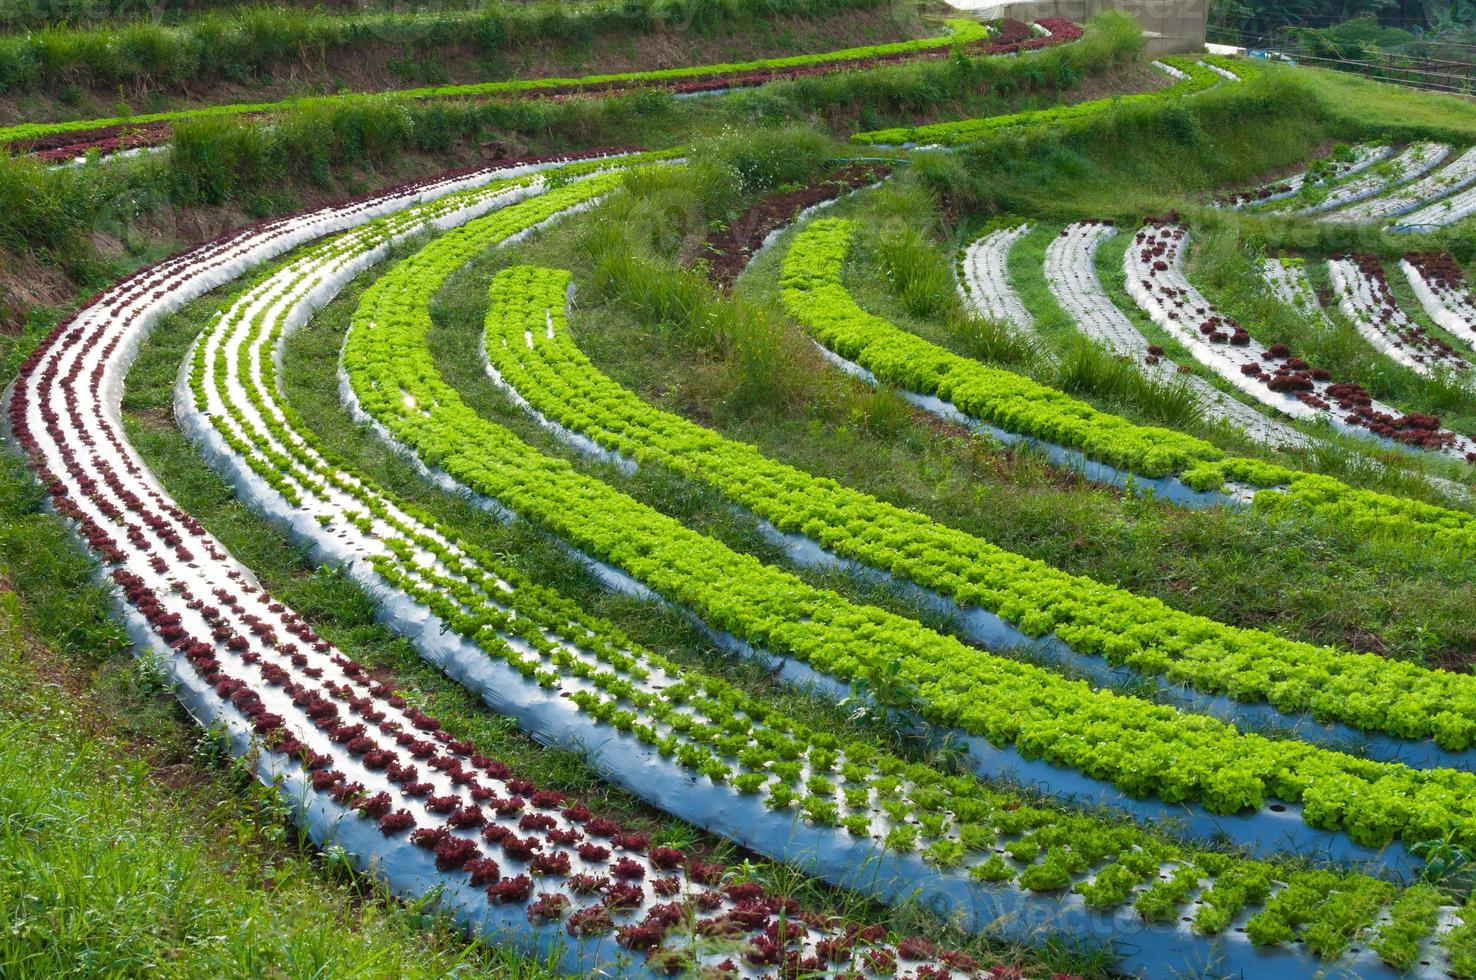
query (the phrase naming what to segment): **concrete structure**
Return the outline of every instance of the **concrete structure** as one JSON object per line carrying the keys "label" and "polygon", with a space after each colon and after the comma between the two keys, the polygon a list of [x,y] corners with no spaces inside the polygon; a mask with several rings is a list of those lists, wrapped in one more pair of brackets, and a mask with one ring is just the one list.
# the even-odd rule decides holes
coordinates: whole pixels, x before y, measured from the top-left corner
{"label": "concrete structure", "polygon": [[1101,10],[1119,10],[1135,17],[1143,29],[1149,55],[1203,52],[1205,43],[1209,0],[946,0],[950,5],[970,12],[981,19],[1004,17],[1030,21],[1043,17],[1060,17],[1080,23]]}

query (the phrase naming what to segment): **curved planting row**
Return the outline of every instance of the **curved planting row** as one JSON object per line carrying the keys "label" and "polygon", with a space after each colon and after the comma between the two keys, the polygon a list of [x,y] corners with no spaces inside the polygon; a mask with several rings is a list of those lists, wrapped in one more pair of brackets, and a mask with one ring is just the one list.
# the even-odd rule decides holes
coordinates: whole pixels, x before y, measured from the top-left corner
{"label": "curved planting row", "polygon": [[1467,150],[1452,162],[1419,180],[1401,186],[1327,216],[1327,220],[1339,222],[1367,222],[1387,220],[1423,207],[1431,202],[1476,184],[1476,147]]}
{"label": "curved planting row", "polygon": [[[1476,463],[1476,440],[1440,427],[1438,418],[1418,413],[1403,413],[1373,400],[1358,383],[1334,381],[1328,371],[1313,367],[1280,343],[1265,348],[1234,320],[1218,312],[1188,281],[1182,269],[1188,240],[1184,227],[1151,224],[1139,232],[1124,259],[1128,292],[1159,325],[1187,347],[1198,360],[1249,395],[1293,418],[1324,419],[1347,432],[1374,436]],[[1447,510],[1431,518],[1442,527],[1471,525],[1465,518]],[[1370,312],[1366,329],[1382,338],[1382,312]]]}
{"label": "curved planting row", "polygon": [[1101,245],[1116,235],[1116,227],[1109,222],[1085,221],[1066,226],[1047,248],[1044,263],[1044,274],[1052,294],[1085,336],[1116,354],[1128,357],[1152,367],[1162,364],[1162,350],[1151,351],[1149,342],[1106,294],[1096,271],[1096,254]]}
{"label": "curved planting row", "polygon": [[1251,190],[1220,196],[1215,199],[1216,205],[1239,209],[1251,208],[1285,200],[1306,192],[1310,192],[1361,172],[1391,157],[1396,150],[1392,145],[1360,144],[1348,148],[1344,151],[1317,161],[1307,169],[1285,178],[1264,184]]}
{"label": "curved planting row", "polygon": [[1323,314],[1318,296],[1307,274],[1304,259],[1288,257],[1273,257],[1263,260],[1263,273],[1274,296],[1282,303],[1309,317],[1323,318]]}
{"label": "curved planting row", "polygon": [[1208,420],[1225,422],[1265,444],[1283,447],[1308,446],[1310,439],[1296,429],[1272,419],[1219,390],[1170,360],[1161,346],[1150,343],[1104,291],[1095,269],[1098,248],[1117,233],[1115,226],[1104,222],[1080,222],[1067,226],[1046,250],[1045,277],[1053,295],[1085,335],[1118,356],[1129,359],[1143,374],[1163,384],[1185,383]]}
{"label": "curved planting row", "polygon": [[1391,230],[1397,232],[1418,232],[1443,228],[1476,213],[1476,187],[1472,187],[1433,202],[1401,217],[1391,226]]}
{"label": "curved planting row", "polygon": [[218,727],[264,781],[279,783],[296,819],[319,843],[334,843],[408,897],[439,890],[439,902],[475,933],[557,958],[570,972],[658,976],[701,966],[753,975],[776,965],[813,970],[835,963],[869,975],[944,976],[949,969],[925,943],[888,944],[884,929],[827,922],[672,848],[662,848],[556,792],[539,789],[441,730],[440,726],[319,637],[304,619],[258,588],[248,570],[166,496],[123,436],[118,407],[122,380],[139,342],[161,315],[301,243],[434,198],[445,201],[437,216],[473,213],[540,187],[538,179],[516,175],[527,166],[458,176],[256,227],[143,271],[100,295],[58,328],[23,366],[8,408],[9,429],[41,475],[56,510],[72,523],[117,589],[118,609],[140,649],[160,662],[187,708],[201,723]]}
{"label": "curved planting row", "polygon": [[1369,344],[1396,362],[1426,376],[1439,372],[1461,374],[1470,370],[1472,365],[1440,337],[1432,334],[1405,314],[1390,290],[1381,262],[1376,255],[1361,253],[1349,256],[1333,255],[1328,262],[1328,271],[1340,309]]}
{"label": "curved planting row", "polygon": [[1135,473],[1160,492],[1173,492],[1161,480],[1191,464],[1220,457],[1220,451],[1201,440],[1167,429],[1136,425],[1020,375],[953,354],[865,312],[850,300],[840,282],[840,270],[850,246],[853,224],[845,221],[818,221],[799,232],[786,263],[785,305],[828,355],[849,369],[914,395],[934,397],[947,404],[924,406],[986,424],[1009,442],[1026,439],[1072,451],[1080,457],[1077,468],[1097,467],[1089,476],[1124,483]]}
{"label": "curved planting row", "polygon": [[1467,513],[1351,487],[1335,479],[1249,459],[1228,456],[1211,444],[1175,431],[1132,423],[1026,378],[948,352],[858,308],[838,281],[853,230],[848,222],[816,222],[802,233],[807,253],[786,296],[786,304],[832,358],[852,371],[901,390],[922,407],[970,426],[985,429],[1006,442],[1031,441],[1057,461],[1101,482],[1149,488],[1171,500],[1193,504],[1229,501],[1259,487],[1254,503],[1264,509],[1310,510],[1369,533],[1412,535],[1444,546],[1469,549],[1476,530],[1476,518]]}
{"label": "curved planting row", "polygon": [[1187,58],[1167,58],[1153,64],[1175,76],[1176,84],[1165,90],[1094,100],[1075,104],[1009,114],[912,127],[897,127],[854,134],[850,141],[861,144],[908,146],[956,146],[978,142],[1003,131],[1071,123],[1099,116],[1103,111],[1126,105],[1149,103],[1196,94],[1211,89],[1252,69],[1247,64],[1212,57],[1197,61]]}
{"label": "curved planting row", "polygon": [[1029,223],[1022,223],[1012,228],[997,229],[976,239],[966,247],[959,263],[959,277],[960,291],[965,301],[976,314],[986,319],[1009,326],[1021,332],[1034,335],[1032,318],[1010,282],[1008,271],[1008,255],[1014,245],[1031,230]]}
{"label": "curved planting row", "polygon": [[1310,203],[1300,206],[1296,204],[1274,207],[1268,210],[1299,215],[1315,215],[1341,208],[1382,194],[1390,189],[1422,176],[1441,163],[1451,152],[1451,146],[1430,142],[1418,142],[1409,145],[1396,156],[1356,180],[1338,182],[1329,188],[1326,193]]}
{"label": "curved planting row", "polygon": [[1435,323],[1454,334],[1472,348],[1476,348],[1476,300],[1471,296],[1460,264],[1445,252],[1407,253],[1401,260],[1401,269],[1423,310]]}
{"label": "curved planting row", "polygon": [[[760,85],[777,80],[865,68],[923,58],[945,57],[956,48],[987,55],[1016,53],[1076,40],[1082,36],[1081,28],[1068,21],[1048,17],[1037,22],[1047,31],[1043,36],[1022,22],[1007,20],[993,26],[966,19],[948,20],[948,35],[818,53],[741,62],[577,77],[498,81],[397,90],[381,93],[385,98],[412,100],[455,98],[534,97],[611,94],[633,89],[658,87],[679,93],[700,93]],[[149,133],[149,142],[167,141],[172,123],[195,118],[269,114],[361,97],[332,95],[265,103],[219,105],[127,117],[37,124],[31,123],[0,128],[0,143],[26,152],[45,151],[75,156],[92,146],[101,146],[125,133]]]}
{"label": "curved planting row", "polygon": [[[320,450],[279,395],[275,370],[286,334],[357,273],[384,256],[386,244],[431,222],[447,225],[466,212],[450,206],[367,227],[318,247],[239,296],[197,345],[180,386],[181,416],[214,464],[232,478],[243,496],[292,529],[324,559],[342,563],[381,596],[401,596],[406,607],[424,609],[416,643],[466,683],[546,736],[567,727],[618,780],[655,796],[670,810],[695,810],[731,835],[886,896],[917,894],[977,927],[1028,936],[1056,928],[1093,938],[1122,937],[1127,968],[1155,975],[1218,959],[1234,969],[1270,962],[1301,973],[1325,959],[1361,975],[1381,975],[1380,961],[1429,973],[1447,960],[1429,938],[1437,923],[1453,921],[1432,887],[1397,890],[1370,878],[1302,872],[1187,850],[1126,825],[1046,810],[968,779],[946,778],[862,741],[846,744],[783,718],[720,681],[661,660],[457,540],[454,532],[396,501]],[[518,302],[522,321],[505,321],[507,289],[542,284],[562,308],[566,276],[517,268],[495,282],[489,325],[506,322],[515,343],[540,334],[540,311]],[[602,192],[603,186],[570,187],[492,219],[503,234]],[[875,934],[853,930],[819,940],[817,951],[844,949]],[[904,940],[896,953],[915,959],[932,950]],[[1459,956],[1465,934],[1458,928],[1440,939]],[[884,958],[862,942],[863,965]],[[1376,954],[1348,950],[1354,942],[1371,942]],[[442,636],[459,636],[460,654]]]}

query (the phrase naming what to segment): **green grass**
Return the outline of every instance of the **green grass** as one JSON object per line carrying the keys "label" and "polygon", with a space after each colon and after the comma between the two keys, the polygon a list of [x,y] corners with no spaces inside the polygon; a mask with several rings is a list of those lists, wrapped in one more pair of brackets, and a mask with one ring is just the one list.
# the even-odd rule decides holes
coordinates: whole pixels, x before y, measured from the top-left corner
{"label": "green grass", "polygon": [[[1032,222],[1032,227],[1011,249],[1007,258],[1007,275],[1022,304],[1031,317],[1036,330],[1047,341],[1062,341],[1077,334],[1073,318],[1059,305],[1044,274],[1046,252],[1064,226],[1061,222]],[[970,229],[960,236],[969,242],[982,234],[982,229]]]}
{"label": "green grass", "polygon": [[6,452],[0,474],[0,860],[0,975],[17,978],[286,976],[433,977],[473,973],[542,979],[558,975],[537,962],[467,940],[429,904],[394,901],[340,858],[314,851],[289,823],[276,793],[252,781],[186,716],[155,674],[130,656],[126,639],[109,617],[105,593],[92,583],[92,569],[54,518],[35,512],[38,493],[14,456]]}
{"label": "green grass", "polygon": [[[142,94],[154,105],[170,104],[164,93],[182,96],[185,104],[201,102],[220,87],[262,84],[305,76],[298,94],[307,94],[343,71],[348,59],[358,58],[357,71],[371,69],[434,83],[446,81],[447,61],[495,78],[498,64],[511,68],[527,46],[572,56],[674,31],[694,40],[734,35],[742,38],[739,48],[750,54],[765,50],[765,41],[786,37],[808,20],[849,19],[881,6],[881,0],[798,0],[779,8],[760,3],[707,0],[670,4],[653,0],[588,0],[575,4],[545,2],[460,4],[420,10],[340,11],[260,4],[205,11],[170,25],[146,16],[121,22],[51,28],[0,35],[0,92],[56,92],[52,110],[76,119],[80,111],[100,108],[96,100],[84,105],[87,90],[116,100],[125,92]],[[921,29],[914,3],[903,2],[891,8],[896,24]],[[0,2],[0,26],[14,17],[14,0]]]}
{"label": "green grass", "polygon": [[1347,73],[1303,68],[1298,70],[1311,94],[1320,101],[1326,114],[1352,125],[1382,127],[1394,134],[1428,134],[1435,137],[1469,140],[1476,136],[1476,105],[1469,100],[1380,82]]}

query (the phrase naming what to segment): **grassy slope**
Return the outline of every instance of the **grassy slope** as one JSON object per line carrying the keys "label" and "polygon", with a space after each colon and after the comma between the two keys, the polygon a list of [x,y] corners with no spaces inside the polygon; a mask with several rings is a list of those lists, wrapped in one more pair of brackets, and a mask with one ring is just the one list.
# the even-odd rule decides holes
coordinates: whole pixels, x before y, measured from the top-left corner
{"label": "grassy slope", "polygon": [[[665,30],[630,29],[596,36],[483,45],[472,39],[474,25],[438,32],[446,37],[417,37],[406,28],[366,29],[358,40],[317,50],[311,43],[284,43],[269,64],[234,69],[248,76],[236,80],[219,73],[202,73],[179,82],[161,81],[142,73],[121,83],[105,80],[89,82],[86,62],[75,70],[84,79],[82,84],[53,82],[0,94],[0,125],[97,119],[117,116],[120,104],[139,115],[242,102],[258,103],[344,92],[383,92],[422,86],[636,71],[812,53],[909,39],[937,33],[937,26],[920,21],[913,3],[905,3],[876,10],[843,10],[819,17],[738,17],[712,28],[692,29],[679,23]],[[280,29],[286,34],[293,19],[285,17]]]}
{"label": "grassy slope", "polygon": [[951,61],[782,82],[722,98],[682,99],[648,93],[616,98],[407,107],[394,113],[377,104],[288,114],[271,130],[233,119],[194,126],[186,155],[152,155],[54,172],[0,154],[0,328],[0,357],[10,344],[5,335],[30,317],[41,331],[73,292],[86,295],[162,252],[174,251],[249,221],[341,196],[356,195],[441,169],[490,160],[494,154],[542,153],[613,144],[673,145],[702,133],[749,130],[795,120],[844,134],[861,125],[885,125],[924,111],[959,114],[1011,111],[1071,94],[1079,85],[1116,87],[1140,84],[1144,70],[1134,54],[1141,43],[1129,20],[1095,20],[1082,42],[1017,58],[995,59],[963,76]]}
{"label": "grassy slope", "polygon": [[1315,69],[1300,69],[1299,73],[1307,77],[1310,86],[1329,112],[1342,119],[1362,125],[1432,129],[1445,137],[1470,139],[1476,132],[1476,104],[1467,99],[1407,88],[1371,80],[1353,74]]}
{"label": "grassy slope", "polygon": [[[46,0],[40,3],[24,0],[0,0],[0,25],[7,29],[38,29],[46,27],[73,27],[84,24],[123,23],[145,19],[156,23],[173,24],[198,19],[212,12],[245,8],[255,5],[259,0],[167,0],[146,6],[132,0],[104,0],[100,4],[79,0]],[[330,14],[392,9],[407,13],[421,10],[474,9],[482,5],[480,0],[417,0],[407,3],[392,3],[387,0],[367,0],[361,3],[346,4],[337,0],[324,3],[319,0],[281,0],[273,6],[280,8],[320,9]]]}
{"label": "grassy slope", "polygon": [[34,512],[35,495],[14,457],[6,453],[0,473],[0,920],[0,975],[17,978],[114,975],[163,977],[232,976],[434,977],[468,971],[530,979],[556,976],[538,963],[466,941],[430,908],[393,902],[341,861],[319,855],[293,831],[275,797],[230,764],[146,669],[132,661],[120,631],[109,621],[105,595],[90,584],[90,568],[52,518]]}

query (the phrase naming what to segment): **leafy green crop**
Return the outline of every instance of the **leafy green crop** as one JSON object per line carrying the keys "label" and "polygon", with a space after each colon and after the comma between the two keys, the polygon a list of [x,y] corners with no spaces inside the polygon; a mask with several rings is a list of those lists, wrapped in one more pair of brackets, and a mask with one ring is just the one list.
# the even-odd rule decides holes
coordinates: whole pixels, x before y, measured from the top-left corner
{"label": "leafy green crop", "polygon": [[526,445],[504,427],[479,416],[440,378],[427,343],[430,297],[448,275],[488,245],[613,188],[616,180],[599,175],[466,224],[401,264],[365,292],[344,346],[343,365],[360,406],[424,461],[601,560],[611,563],[718,629],[808,663],[822,674],[853,683],[885,677],[892,668],[915,690],[923,717],[1115,784],[1131,796],[1195,802],[1216,813],[1234,813],[1259,807],[1270,797],[1302,802],[1308,824],[1345,831],[1360,844],[1380,846],[1403,836],[1412,841],[1450,834],[1463,841],[1476,837],[1476,775],[1363,760],[1309,745],[1241,733],[1225,723],[1071,681],[1042,668],[978,651],[906,618],[854,603],[727,547]]}
{"label": "leafy green crop", "polygon": [[[910,144],[953,146],[977,142],[1004,131],[1061,125],[1098,116],[1103,112],[1119,106],[1154,103],[1204,92],[1226,81],[1213,71],[1198,64],[1196,58],[1163,58],[1167,64],[1190,76],[1165,90],[1113,97],[1016,113],[913,127],[897,127],[854,134],[851,139],[854,143],[892,145]],[[1246,61],[1233,61],[1234,73],[1243,74],[1248,70]],[[1218,65],[1220,59],[1200,59]]]}

